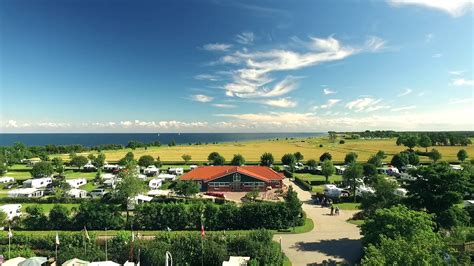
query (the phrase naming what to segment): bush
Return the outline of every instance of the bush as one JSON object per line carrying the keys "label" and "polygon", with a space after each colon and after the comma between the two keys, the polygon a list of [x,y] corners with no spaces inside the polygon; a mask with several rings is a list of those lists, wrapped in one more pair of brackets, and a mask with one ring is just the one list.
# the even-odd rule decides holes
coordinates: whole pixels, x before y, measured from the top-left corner
{"label": "bush", "polygon": [[340,139],[339,144],[345,144],[345,140],[341,140]]}

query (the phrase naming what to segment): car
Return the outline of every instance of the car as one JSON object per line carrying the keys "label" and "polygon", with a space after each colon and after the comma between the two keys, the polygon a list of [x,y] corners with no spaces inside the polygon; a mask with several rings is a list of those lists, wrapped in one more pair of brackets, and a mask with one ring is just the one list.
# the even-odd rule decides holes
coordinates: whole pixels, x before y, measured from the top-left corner
{"label": "car", "polygon": [[18,186],[18,184],[16,183],[11,183],[9,184],[5,186],[4,185],[4,189],[11,189]]}
{"label": "car", "polygon": [[105,189],[93,189],[90,193],[91,197],[94,198],[102,197],[108,193]]}

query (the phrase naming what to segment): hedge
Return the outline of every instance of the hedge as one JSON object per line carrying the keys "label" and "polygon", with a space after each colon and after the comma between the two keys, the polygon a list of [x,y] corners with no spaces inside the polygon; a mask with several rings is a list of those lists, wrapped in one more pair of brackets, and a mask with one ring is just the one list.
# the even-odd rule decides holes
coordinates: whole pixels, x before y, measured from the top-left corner
{"label": "hedge", "polygon": [[301,188],[307,190],[311,191],[312,190],[312,186],[306,181],[302,179],[299,177],[295,177],[295,184],[299,185]]}

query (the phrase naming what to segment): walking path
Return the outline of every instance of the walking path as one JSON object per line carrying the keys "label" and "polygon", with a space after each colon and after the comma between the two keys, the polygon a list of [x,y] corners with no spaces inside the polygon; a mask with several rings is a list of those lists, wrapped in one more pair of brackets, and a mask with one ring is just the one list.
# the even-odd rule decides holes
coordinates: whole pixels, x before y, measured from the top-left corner
{"label": "walking path", "polygon": [[362,253],[361,237],[359,228],[355,225],[346,222],[347,219],[351,218],[356,211],[341,210],[339,216],[329,216],[329,208],[321,208],[320,206],[312,204],[311,196],[309,192],[303,190],[285,178],[285,184],[293,186],[303,204],[302,208],[306,213],[308,218],[312,219],[314,223],[314,227],[311,232],[300,234],[276,234],[273,239],[279,242],[281,236],[282,249],[291,262],[293,266],[306,265],[318,265],[325,261],[344,262],[351,265],[358,261]]}

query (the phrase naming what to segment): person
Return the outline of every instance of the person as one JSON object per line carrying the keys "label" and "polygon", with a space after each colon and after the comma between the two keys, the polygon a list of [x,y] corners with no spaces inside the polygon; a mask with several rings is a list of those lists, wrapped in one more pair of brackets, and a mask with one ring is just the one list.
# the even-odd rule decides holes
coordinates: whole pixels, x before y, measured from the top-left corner
{"label": "person", "polygon": [[331,210],[330,215],[332,216],[334,213],[334,208],[331,204]]}
{"label": "person", "polygon": [[338,206],[336,206],[335,211],[336,216],[340,215],[339,214],[339,210],[340,211]]}
{"label": "person", "polygon": [[315,200],[315,204],[318,205],[320,204],[320,200],[319,197],[316,197]]}

